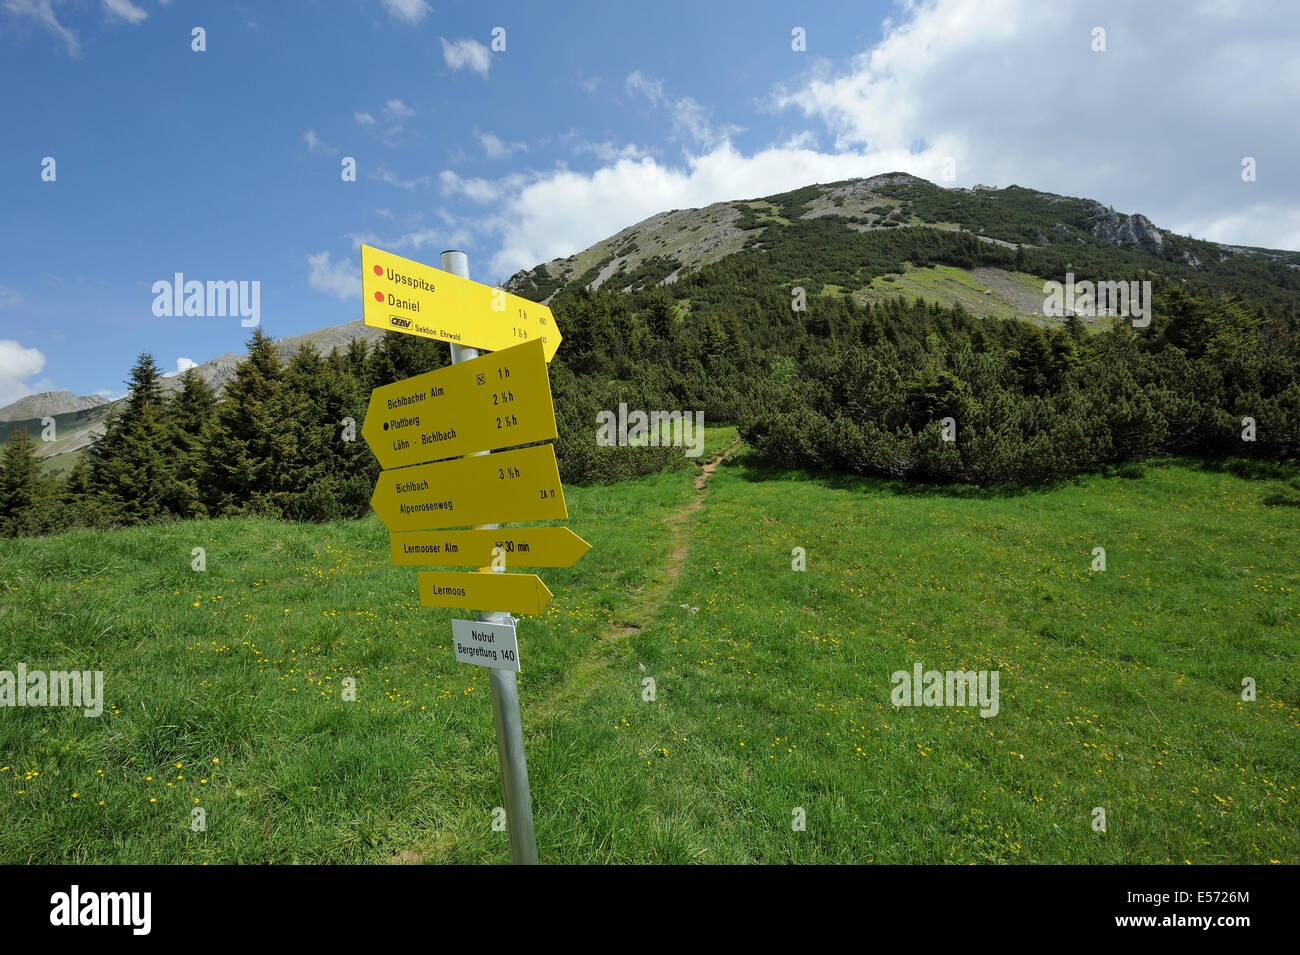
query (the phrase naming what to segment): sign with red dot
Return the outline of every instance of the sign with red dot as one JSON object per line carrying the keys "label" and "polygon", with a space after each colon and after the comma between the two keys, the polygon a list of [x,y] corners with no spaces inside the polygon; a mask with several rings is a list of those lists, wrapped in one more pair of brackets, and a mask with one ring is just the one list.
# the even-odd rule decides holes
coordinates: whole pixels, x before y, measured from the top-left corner
{"label": "sign with red dot", "polygon": [[553,358],[562,337],[549,308],[521,297],[373,247],[362,245],[364,323],[370,326],[494,352],[526,342],[540,340],[547,363]]}

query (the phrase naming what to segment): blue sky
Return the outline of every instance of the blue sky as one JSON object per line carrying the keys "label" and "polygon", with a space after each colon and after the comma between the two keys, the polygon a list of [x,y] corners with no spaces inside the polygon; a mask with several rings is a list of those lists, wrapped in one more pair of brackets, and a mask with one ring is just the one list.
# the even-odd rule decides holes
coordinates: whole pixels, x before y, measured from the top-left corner
{"label": "blue sky", "polygon": [[[1300,17],[1274,2],[1155,4],[940,0],[918,3],[445,4],[424,0],[217,3],[175,0],[0,0],[0,404],[43,389],[117,394],[137,353],[148,349],[166,370],[241,349],[250,331],[233,317],[157,317],[152,284],[181,272],[187,280],[260,281],[260,325],[277,338],[360,317],[360,241],[434,264],[445,247],[469,251],[472,277],[492,284],[540,261],[569,254],[656,212],[902,168],[938,182],[943,160],[955,160],[957,186],[1018,184],[1098,199],[1181,232],[1232,243],[1300,247],[1296,115],[1300,113]],[[1244,184],[1238,171],[1246,155],[1258,161],[1258,180]],[[339,176],[343,157],[356,159],[357,181]],[[206,30],[206,52],[191,50],[193,27]],[[56,181],[41,181],[43,158],[55,159]],[[793,28],[806,31],[806,51],[792,50]],[[496,27],[505,28],[505,51],[491,50]],[[1094,50],[1096,27],[1106,30],[1106,50]]]}

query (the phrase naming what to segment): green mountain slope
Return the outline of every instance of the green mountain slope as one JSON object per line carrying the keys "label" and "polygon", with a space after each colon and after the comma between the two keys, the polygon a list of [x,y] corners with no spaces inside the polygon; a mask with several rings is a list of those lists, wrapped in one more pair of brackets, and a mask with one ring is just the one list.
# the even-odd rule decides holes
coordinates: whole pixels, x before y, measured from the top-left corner
{"label": "green mountain slope", "polygon": [[[741,255],[756,285],[859,291],[890,271],[899,275],[934,262],[1008,267],[1045,279],[1063,280],[1070,270],[1080,278],[1122,279],[1153,274],[1265,300],[1294,303],[1300,298],[1300,253],[1230,246],[1185,237],[1157,228],[1142,215],[1122,215],[1094,200],[1065,197],[1019,187],[946,189],[904,173],[806,187],[761,199],[719,203],[704,208],[661,213],[569,257],[548,262],[511,277],[506,288],[547,303],[589,287],[633,292],[658,285],[677,286],[690,274],[709,280],[711,265]],[[1028,316],[1041,312],[1041,291],[1037,305],[1017,297],[1001,298],[994,289],[995,301],[1006,311]]]}

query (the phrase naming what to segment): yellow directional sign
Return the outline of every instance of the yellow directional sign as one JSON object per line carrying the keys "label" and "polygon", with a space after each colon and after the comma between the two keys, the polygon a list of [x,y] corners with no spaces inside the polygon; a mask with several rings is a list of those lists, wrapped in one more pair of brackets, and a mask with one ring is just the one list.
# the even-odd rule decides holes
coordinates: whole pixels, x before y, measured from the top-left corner
{"label": "yellow directional sign", "polygon": [[494,561],[494,550],[499,547],[507,569],[517,567],[567,567],[572,565],[588,551],[591,545],[567,528],[557,527],[424,531],[390,534],[392,563],[397,566],[458,566],[487,567]]}
{"label": "yellow directional sign", "polygon": [[512,294],[363,244],[361,248],[365,325],[480,349],[499,351],[521,342],[541,339],[547,363],[552,359],[562,338],[549,308]]}
{"label": "yellow directional sign", "polygon": [[418,573],[421,606],[478,609],[485,609],[525,614],[539,614],[551,601],[552,595],[540,578],[532,574],[516,574],[437,571]]}
{"label": "yellow directional sign", "polygon": [[548,440],[558,436],[542,343],[535,340],[372,390],[362,435],[385,470],[478,452]]}
{"label": "yellow directional sign", "polygon": [[568,516],[552,444],[383,471],[379,477],[370,503],[390,531],[409,531],[563,518]]}

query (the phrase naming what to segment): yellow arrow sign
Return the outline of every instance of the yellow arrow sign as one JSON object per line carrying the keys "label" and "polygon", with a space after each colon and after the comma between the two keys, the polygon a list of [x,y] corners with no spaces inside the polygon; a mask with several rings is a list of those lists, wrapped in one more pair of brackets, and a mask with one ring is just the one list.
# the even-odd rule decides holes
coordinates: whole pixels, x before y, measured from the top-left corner
{"label": "yellow arrow sign", "polygon": [[390,531],[427,530],[450,527],[555,519],[568,517],[553,447],[549,444],[385,471],[380,474],[370,503]]}
{"label": "yellow arrow sign", "polygon": [[512,294],[363,244],[361,248],[365,325],[498,352],[522,341],[542,340],[546,362],[550,362],[562,338],[549,308]]}
{"label": "yellow arrow sign", "polygon": [[385,470],[477,452],[548,440],[558,436],[542,343],[536,340],[374,389],[361,433]]}
{"label": "yellow arrow sign", "polygon": [[421,606],[492,610],[526,614],[539,614],[551,601],[552,595],[540,578],[532,574],[510,574],[442,571],[418,573],[418,578]]}
{"label": "yellow arrow sign", "polygon": [[495,548],[501,548],[506,568],[523,567],[566,567],[574,565],[592,546],[566,527],[513,528],[493,530],[416,531],[390,534],[392,564],[399,566],[460,566],[487,567],[493,562]]}

